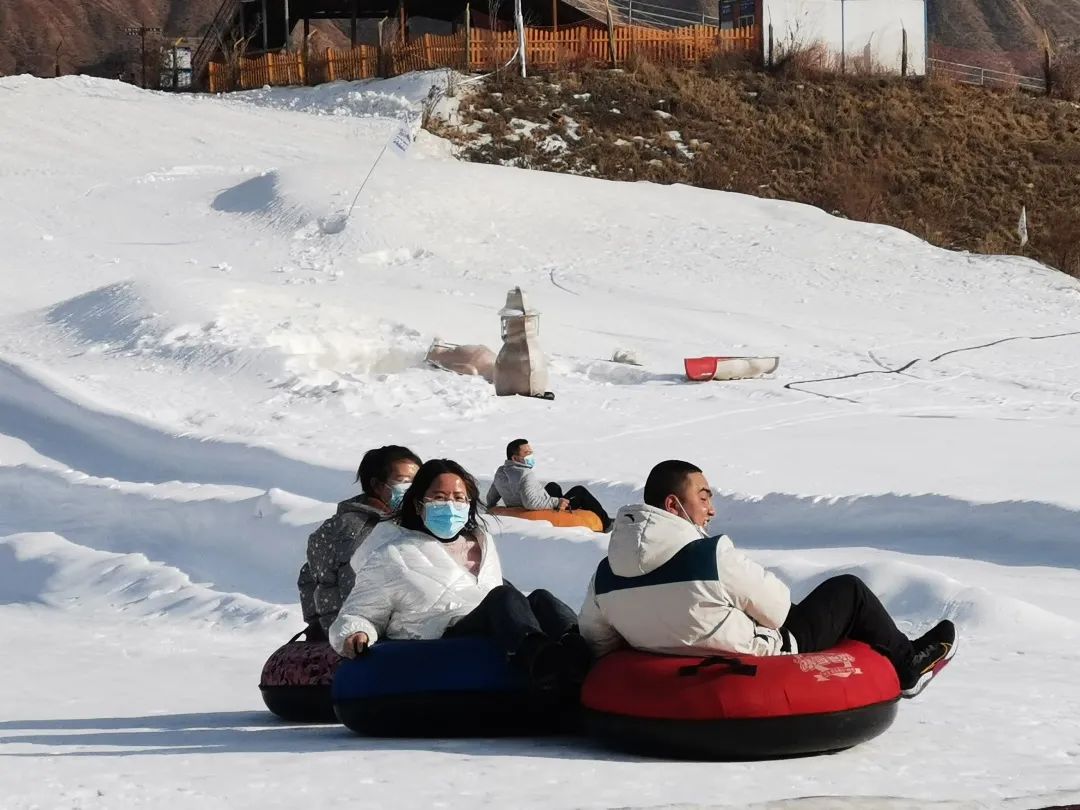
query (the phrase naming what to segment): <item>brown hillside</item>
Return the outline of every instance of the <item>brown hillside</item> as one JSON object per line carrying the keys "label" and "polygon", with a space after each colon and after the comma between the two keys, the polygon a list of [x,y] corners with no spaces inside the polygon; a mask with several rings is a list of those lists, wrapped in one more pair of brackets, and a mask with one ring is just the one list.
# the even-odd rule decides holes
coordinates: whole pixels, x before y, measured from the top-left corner
{"label": "brown hillside", "polygon": [[[746,70],[661,68],[643,62],[624,70],[590,70],[525,80],[509,77],[485,86],[461,103],[459,122],[441,132],[459,142],[462,156],[472,160],[613,179],[686,184],[806,203],[852,218],[900,227],[943,247],[993,253],[1024,253],[1080,277],[1080,104],[1017,93],[998,93],[944,82],[865,77],[783,78]],[[1031,242],[1021,250],[1016,227],[1022,206],[1028,210]]]}
{"label": "brown hillside", "polygon": [[[199,37],[206,31],[222,0],[63,0],[1,0],[0,5],[0,75],[27,72],[43,76],[53,76],[56,46],[62,41],[60,60],[62,73],[82,73],[115,77],[121,72],[131,76],[137,73],[139,62],[139,38],[126,35],[125,28],[139,24],[161,27],[166,37]],[[342,46],[348,39],[330,23],[316,22],[312,27],[324,46]]]}
{"label": "brown hillside", "polygon": [[1042,48],[1044,27],[1055,40],[1080,36],[1080,3],[1075,0],[951,0],[943,2],[929,1],[928,8],[928,20],[933,41],[959,48],[1015,51]]}
{"label": "brown hillside", "polygon": [[75,0],[4,0],[0,5],[0,73],[28,72],[46,76],[52,75],[57,45],[61,45],[61,70],[66,73],[77,72],[114,76],[138,63],[138,38],[126,35],[125,28],[142,24],[161,27],[166,35],[189,36],[202,34],[220,3],[219,0]]}

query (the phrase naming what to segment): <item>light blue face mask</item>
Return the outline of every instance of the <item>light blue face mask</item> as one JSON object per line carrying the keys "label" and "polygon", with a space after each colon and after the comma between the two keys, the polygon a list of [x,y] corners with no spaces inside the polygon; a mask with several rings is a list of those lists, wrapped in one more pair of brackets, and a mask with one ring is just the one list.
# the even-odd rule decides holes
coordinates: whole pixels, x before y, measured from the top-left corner
{"label": "light blue face mask", "polygon": [[396,511],[400,508],[404,495],[411,485],[411,482],[398,482],[387,486],[390,494],[388,505],[392,511]]}
{"label": "light blue face mask", "polygon": [[702,538],[706,538],[709,537],[707,530],[708,522],[703,526],[697,525],[689,515],[680,498],[676,498],[681,512],[682,512],[685,519],[692,524]]}
{"label": "light blue face mask", "polygon": [[535,457],[532,455],[528,455],[522,462],[526,467],[531,469],[535,467]]}
{"label": "light blue face mask", "polygon": [[424,502],[423,507],[422,518],[425,525],[430,532],[442,541],[447,542],[454,540],[460,533],[469,520],[470,502],[443,502]]}

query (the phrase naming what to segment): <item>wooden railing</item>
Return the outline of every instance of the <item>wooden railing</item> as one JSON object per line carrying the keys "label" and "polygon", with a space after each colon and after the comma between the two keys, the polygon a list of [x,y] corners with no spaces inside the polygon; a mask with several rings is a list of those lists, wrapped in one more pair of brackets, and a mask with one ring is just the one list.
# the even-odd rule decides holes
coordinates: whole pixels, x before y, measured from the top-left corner
{"label": "wooden railing", "polygon": [[[210,63],[209,88],[212,92],[272,86],[318,83],[337,80],[354,80],[444,67],[473,73],[491,70],[510,61],[517,49],[517,32],[474,29],[450,35],[424,35],[404,45],[396,44],[383,48],[373,45],[361,45],[351,50],[328,50],[303,54],[267,54],[257,58],[240,60],[238,65]],[[548,68],[586,61],[616,64],[636,55],[664,64],[693,64],[721,52],[755,50],[760,44],[757,28],[722,29],[704,24],[672,29],[658,29],[640,26],[616,26],[610,30],[589,24],[557,29],[526,28],[526,61],[531,67]]]}

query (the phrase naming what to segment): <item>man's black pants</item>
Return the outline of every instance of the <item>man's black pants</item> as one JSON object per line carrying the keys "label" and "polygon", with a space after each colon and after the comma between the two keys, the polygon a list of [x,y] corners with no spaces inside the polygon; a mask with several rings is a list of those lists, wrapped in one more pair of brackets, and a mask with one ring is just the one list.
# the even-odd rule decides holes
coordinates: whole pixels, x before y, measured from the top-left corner
{"label": "man's black pants", "polygon": [[545,485],[545,491],[554,497],[565,498],[570,504],[570,509],[580,509],[592,512],[599,517],[605,532],[609,530],[612,522],[611,518],[596,498],[583,486],[574,486],[564,494],[560,485],[556,482],[551,482]]}
{"label": "man's black pants", "polygon": [[[900,631],[879,600],[860,578],[847,574],[831,578],[820,584],[800,603],[792,605],[787,619],[781,629],[795,639],[799,653],[815,652],[825,650],[848,638],[863,642],[889,658],[898,672],[902,672],[913,655],[913,643]],[[785,652],[791,648],[785,636]]]}

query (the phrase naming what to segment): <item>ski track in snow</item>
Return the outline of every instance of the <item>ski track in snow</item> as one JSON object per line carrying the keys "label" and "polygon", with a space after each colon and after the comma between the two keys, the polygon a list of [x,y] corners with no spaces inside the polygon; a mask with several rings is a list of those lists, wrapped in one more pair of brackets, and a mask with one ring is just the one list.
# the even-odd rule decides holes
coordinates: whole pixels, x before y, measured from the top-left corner
{"label": "ski track in snow", "polygon": [[[446,145],[424,134],[406,161],[384,160],[343,235],[320,234],[317,219],[344,207],[395,123],[426,94],[441,72],[382,83],[261,91],[221,98],[167,97],[100,80],[0,78],[16,116],[20,147],[0,159],[0,222],[12,294],[0,302],[0,607],[8,650],[18,651],[0,702],[0,776],[6,808],[151,808],[402,807],[1037,807],[1079,800],[1080,546],[1072,460],[1080,450],[1080,379],[1066,339],[961,350],[1012,335],[1057,333],[1080,315],[1076,283],[1021,259],[951,255],[891,229],[833,220],[815,209],[687,189],[601,183],[450,162]],[[295,727],[272,720],[254,689],[263,658],[300,626],[294,584],[306,535],[351,491],[350,474],[364,448],[395,440],[432,457],[453,455],[488,481],[507,438],[529,434],[551,479],[586,482],[610,510],[637,499],[650,464],[670,455],[702,462],[719,492],[715,525],[789,582],[796,599],[836,572],[862,575],[911,634],[948,615],[961,626],[961,652],[943,677],[878,740],[834,756],[777,762],[712,764],[651,761],[604,752],[582,740],[365,740],[334,726]],[[432,337],[497,346],[497,313],[507,288],[519,283],[540,303],[556,401],[495,400],[485,382],[427,370],[421,357]],[[576,607],[607,538],[506,518],[492,521],[508,578],[524,590],[545,586]],[[776,379],[690,386],[682,383],[681,357],[720,352],[781,353]],[[822,379],[896,368],[916,356],[940,359],[896,375]],[[152,128],[180,112],[202,121],[202,129]],[[644,355],[643,367],[601,361],[618,348]],[[815,379],[815,392],[784,392],[781,380]]]}

